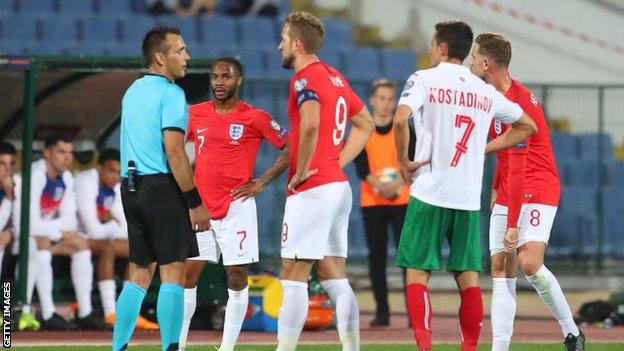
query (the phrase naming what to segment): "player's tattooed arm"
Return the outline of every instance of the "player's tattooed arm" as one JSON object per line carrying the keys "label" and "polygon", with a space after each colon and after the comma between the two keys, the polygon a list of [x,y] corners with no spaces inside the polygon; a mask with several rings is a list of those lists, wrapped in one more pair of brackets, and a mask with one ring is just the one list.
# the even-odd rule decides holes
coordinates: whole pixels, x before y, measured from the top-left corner
{"label": "player's tattooed arm", "polygon": [[289,143],[286,143],[280,154],[269,168],[258,178],[250,181],[232,190],[231,193],[233,200],[242,199],[242,202],[246,201],[247,199],[256,195],[262,191],[268,184],[272,182],[284,172],[289,167],[290,151]]}

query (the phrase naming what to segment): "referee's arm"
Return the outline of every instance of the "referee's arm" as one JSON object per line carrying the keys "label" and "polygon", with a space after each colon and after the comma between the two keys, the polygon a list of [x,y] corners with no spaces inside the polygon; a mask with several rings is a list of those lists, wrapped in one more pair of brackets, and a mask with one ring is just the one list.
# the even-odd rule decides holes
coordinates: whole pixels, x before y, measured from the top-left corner
{"label": "referee's arm", "polygon": [[[177,129],[163,129],[165,150],[171,171],[182,192],[186,194],[192,191],[196,192],[191,167],[184,147],[185,137],[184,133]],[[195,207],[189,206],[192,229],[200,231],[206,230],[210,228],[210,219],[208,211],[204,205],[200,203],[200,205]]]}

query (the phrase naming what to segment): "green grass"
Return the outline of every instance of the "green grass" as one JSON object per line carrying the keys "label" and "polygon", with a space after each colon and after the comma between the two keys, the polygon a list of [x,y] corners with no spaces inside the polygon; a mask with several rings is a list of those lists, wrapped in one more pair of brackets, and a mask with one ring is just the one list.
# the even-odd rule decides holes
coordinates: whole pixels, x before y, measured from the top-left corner
{"label": "green grass", "polygon": [[[562,350],[562,344],[516,344],[511,346],[510,351],[532,351],[536,350],[545,351],[558,351]],[[414,345],[384,345],[366,344],[361,347],[361,351],[415,351]],[[44,347],[40,346],[34,347],[14,347],[11,348],[18,350],[57,351],[84,350],[85,346],[50,346]],[[617,344],[587,344],[586,349],[593,351],[619,351],[624,349],[624,342]],[[298,351],[337,351],[341,350],[340,345],[302,345],[297,348]],[[267,345],[245,345],[236,347],[237,351],[271,351],[275,350],[275,346]],[[160,346],[130,346],[129,351],[160,351]],[[434,345],[435,351],[457,351],[458,345],[447,344],[445,345]],[[197,351],[216,350],[213,346],[205,345],[200,346],[190,346],[186,351]],[[110,346],[89,346],[89,350],[99,351],[110,350]],[[484,344],[479,347],[479,350],[491,350],[490,345]]]}

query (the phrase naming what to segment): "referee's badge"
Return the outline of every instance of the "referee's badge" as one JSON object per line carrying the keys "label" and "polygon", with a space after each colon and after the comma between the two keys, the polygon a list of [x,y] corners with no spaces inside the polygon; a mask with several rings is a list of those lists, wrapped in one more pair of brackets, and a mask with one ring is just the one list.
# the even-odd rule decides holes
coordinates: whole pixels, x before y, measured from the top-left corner
{"label": "referee's badge", "polygon": [[243,136],[244,126],[245,125],[239,124],[230,124],[229,130],[229,134],[233,141],[234,140],[238,140]]}

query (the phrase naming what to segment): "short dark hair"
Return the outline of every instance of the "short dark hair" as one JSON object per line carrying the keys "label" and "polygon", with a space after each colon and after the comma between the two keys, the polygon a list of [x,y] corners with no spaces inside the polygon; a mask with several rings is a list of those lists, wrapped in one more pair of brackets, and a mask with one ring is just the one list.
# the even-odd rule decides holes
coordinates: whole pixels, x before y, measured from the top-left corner
{"label": "short dark hair", "polygon": [[512,51],[510,42],[502,35],[495,33],[482,33],[476,37],[475,41],[479,46],[479,53],[490,58],[499,65],[503,67],[508,67],[511,59]]}
{"label": "short dark hair", "polygon": [[8,142],[3,141],[1,142],[0,143],[0,155],[4,155],[7,154],[16,156],[17,152],[16,148],[12,144]]}
{"label": "short dark hair", "polygon": [[289,27],[289,35],[291,40],[300,39],[303,44],[306,54],[316,54],[319,52],[324,40],[325,32],[324,25],[319,18],[306,11],[298,11],[288,15],[285,22]]}
{"label": "short dark hair", "polygon": [[145,60],[148,65],[152,63],[153,61],[154,54],[158,52],[165,53],[170,49],[166,44],[166,38],[167,34],[181,35],[179,29],[172,27],[162,26],[158,26],[153,28],[147,32],[143,39],[142,44],[142,50],[143,56]]}
{"label": "short dark hair", "polygon": [[375,80],[372,84],[372,90],[371,95],[374,95],[378,89],[384,87],[393,89],[397,89],[394,81],[390,79],[386,78],[382,78]]}
{"label": "short dark hair", "polygon": [[119,150],[111,148],[109,148],[101,151],[99,155],[97,163],[101,165],[105,163],[110,160],[116,161],[120,162],[120,154]]}
{"label": "short dark hair", "polygon": [[72,143],[73,139],[69,136],[60,134],[53,134],[45,138],[44,143],[44,148],[46,149],[50,148],[54,146],[59,142],[62,141],[66,143]]}
{"label": "short dark hair", "polygon": [[448,47],[448,57],[463,60],[469,55],[473,40],[473,31],[469,25],[461,21],[454,20],[452,21],[447,21],[438,23],[434,26],[436,30],[435,37],[438,45],[442,43],[446,43]]}
{"label": "short dark hair", "polygon": [[221,62],[232,64],[238,72],[240,76],[244,76],[244,74],[243,67],[239,59],[236,58],[231,56],[222,56],[212,61],[211,66],[211,70],[213,69],[216,63]]}

